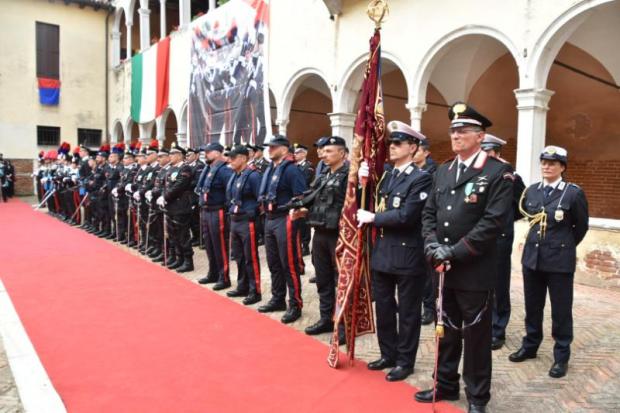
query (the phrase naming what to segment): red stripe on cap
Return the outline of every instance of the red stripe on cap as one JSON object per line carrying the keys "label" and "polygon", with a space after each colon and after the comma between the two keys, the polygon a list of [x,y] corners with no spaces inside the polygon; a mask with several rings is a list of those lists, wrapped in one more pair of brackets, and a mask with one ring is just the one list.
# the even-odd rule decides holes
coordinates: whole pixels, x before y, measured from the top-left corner
{"label": "red stripe on cap", "polygon": [[286,224],[287,251],[288,262],[295,293],[295,299],[298,303],[300,309],[304,306],[300,296],[300,292],[298,278],[295,265],[295,257],[293,249],[293,228],[292,221],[290,216],[288,214]]}
{"label": "red stripe on cap", "polygon": [[255,222],[249,222],[249,226],[251,246],[251,255],[254,272],[255,281],[256,287],[256,293],[261,294],[261,281],[260,266],[258,261],[257,250],[256,236],[255,229]]}

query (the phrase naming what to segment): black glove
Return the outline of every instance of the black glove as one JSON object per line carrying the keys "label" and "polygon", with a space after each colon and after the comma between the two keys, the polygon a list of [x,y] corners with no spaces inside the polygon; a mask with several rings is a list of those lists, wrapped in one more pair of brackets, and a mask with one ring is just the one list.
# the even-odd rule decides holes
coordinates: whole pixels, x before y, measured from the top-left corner
{"label": "black glove", "polygon": [[437,248],[438,248],[442,245],[441,244],[437,242],[430,242],[425,246],[424,250],[424,254],[427,259],[427,260],[431,261]]}
{"label": "black glove", "polygon": [[444,263],[444,262],[454,260],[454,250],[452,246],[446,245],[442,245],[435,249],[432,259],[432,264],[435,269]]}

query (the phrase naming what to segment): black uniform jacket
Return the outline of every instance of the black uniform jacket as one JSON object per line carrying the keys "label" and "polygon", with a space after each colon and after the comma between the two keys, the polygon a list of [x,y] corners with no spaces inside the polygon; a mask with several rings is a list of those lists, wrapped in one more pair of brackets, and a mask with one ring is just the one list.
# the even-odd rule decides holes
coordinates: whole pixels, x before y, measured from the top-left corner
{"label": "black uniform jacket", "polygon": [[506,213],[513,213],[510,208],[513,197],[513,182],[514,178],[509,165],[489,156],[482,150],[456,182],[458,165],[457,158],[440,166],[436,172],[434,186],[423,213],[423,233],[426,244],[436,242],[453,246],[455,257],[451,263],[451,270],[446,273],[445,286],[449,288],[473,291],[484,291],[493,289],[496,271],[496,240],[503,228]]}
{"label": "black uniform jacket", "polygon": [[165,179],[166,181],[163,196],[167,204],[166,209],[171,214],[187,214],[191,213],[192,207],[192,199],[193,189],[192,182],[194,174],[192,168],[186,164],[174,166],[168,169]]}
{"label": "black uniform jacket", "polygon": [[522,257],[522,265],[529,269],[547,272],[564,273],[574,273],[576,265],[576,247],[583,239],[588,229],[588,204],[584,192],[576,185],[561,181],[548,197],[544,198],[543,187],[541,183],[532,184],[526,191],[522,205],[527,213],[532,215],[545,210],[547,217],[545,234],[543,239],[539,223],[531,227],[527,235]]}
{"label": "black uniform jacket", "polygon": [[372,250],[371,266],[373,270],[392,274],[405,275],[424,275],[426,270],[424,261],[421,216],[424,205],[432,186],[432,176],[412,164],[392,180],[393,171],[399,171],[387,165],[379,186],[378,197],[378,202],[385,204],[385,210],[375,214],[374,225],[377,229],[377,237]]}

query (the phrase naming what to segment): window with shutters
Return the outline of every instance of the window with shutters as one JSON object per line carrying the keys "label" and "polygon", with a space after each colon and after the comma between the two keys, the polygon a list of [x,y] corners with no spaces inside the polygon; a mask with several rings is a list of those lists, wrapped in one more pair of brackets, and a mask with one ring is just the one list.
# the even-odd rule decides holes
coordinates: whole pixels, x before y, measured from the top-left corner
{"label": "window with shutters", "polygon": [[60,143],[60,127],[46,126],[37,126],[37,146],[58,146]]}
{"label": "window with shutters", "polygon": [[40,22],[36,22],[36,55],[37,77],[42,78],[59,79],[59,26]]}
{"label": "window with shutters", "polygon": [[89,147],[97,147],[101,145],[102,130],[96,129],[88,129],[78,128],[78,145],[83,145]]}

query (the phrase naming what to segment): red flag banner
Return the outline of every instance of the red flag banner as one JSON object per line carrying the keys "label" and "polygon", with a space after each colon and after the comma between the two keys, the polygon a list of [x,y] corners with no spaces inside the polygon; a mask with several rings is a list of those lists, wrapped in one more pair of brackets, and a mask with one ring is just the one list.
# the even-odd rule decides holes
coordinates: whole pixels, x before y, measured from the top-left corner
{"label": "red flag banner", "polygon": [[[352,362],[355,354],[355,338],[362,335],[375,332],[374,321],[370,290],[369,233],[368,228],[357,228],[356,216],[358,208],[374,211],[375,193],[379,180],[382,175],[386,156],[386,149],[384,139],[385,122],[383,108],[383,99],[381,87],[381,73],[380,32],[377,28],[370,42],[370,50],[365,72],[357,114],[345,203],[341,214],[339,236],[336,248],[336,256],[339,273],[337,289],[334,328],[328,359],[329,366],[337,368],[339,359],[338,334],[338,325],[344,322],[347,341],[347,355]],[[366,182],[358,182],[358,172],[361,161],[368,162],[370,174]],[[358,193],[360,186],[362,194],[358,201]]]}

